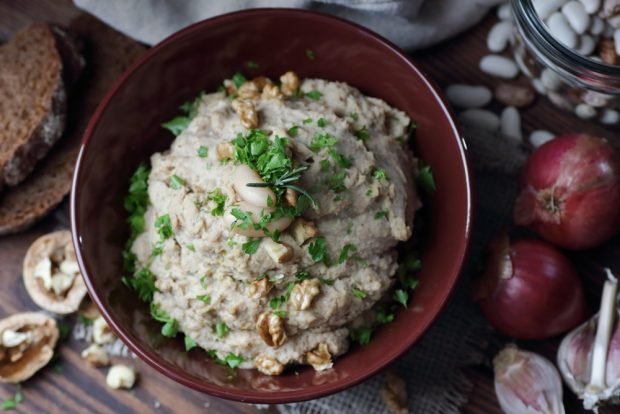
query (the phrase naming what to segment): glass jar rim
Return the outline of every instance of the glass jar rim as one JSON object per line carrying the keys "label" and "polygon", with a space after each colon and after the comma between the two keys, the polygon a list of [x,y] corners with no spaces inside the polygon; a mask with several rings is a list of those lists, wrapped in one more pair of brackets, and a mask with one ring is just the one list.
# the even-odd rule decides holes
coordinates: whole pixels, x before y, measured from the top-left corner
{"label": "glass jar rim", "polygon": [[591,59],[578,53],[555,38],[548,30],[545,24],[539,16],[534,7],[532,0],[511,0],[513,15],[519,30],[528,47],[536,53],[537,57],[546,66],[554,69],[566,78],[584,87],[604,93],[620,94],[620,65],[611,65]]}

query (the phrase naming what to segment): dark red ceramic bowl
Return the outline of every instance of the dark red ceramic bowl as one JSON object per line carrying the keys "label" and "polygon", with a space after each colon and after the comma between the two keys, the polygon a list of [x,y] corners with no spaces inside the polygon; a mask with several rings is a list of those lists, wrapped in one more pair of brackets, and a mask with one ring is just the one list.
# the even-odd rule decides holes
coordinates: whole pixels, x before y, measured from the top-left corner
{"label": "dark red ceramic bowl", "polygon": [[[339,19],[312,12],[286,9],[257,9],[220,16],[198,23],[175,34],[150,50],[119,79],[100,105],[86,130],[75,173],[71,200],[73,237],[81,269],[92,297],[115,332],[137,355],[163,374],[194,389],[223,398],[253,403],[281,403],[312,399],[345,389],[373,375],[402,354],[423,335],[445,304],[459,275],[469,241],[471,206],[470,182],[464,146],[448,110],[434,88],[415,65],[390,43],[366,29]],[[394,323],[378,329],[369,345],[354,348],[336,361],[334,369],[319,373],[306,368],[277,377],[270,377],[253,370],[241,370],[231,376],[230,371],[210,361],[202,350],[184,352],[181,340],[161,340],[158,323],[151,322],[148,309],[121,281],[121,252],[128,236],[123,200],[130,176],[140,162],[148,160],[151,154],[169,147],[173,137],[159,125],[177,114],[179,105],[195,96],[200,90],[215,90],[222,80],[240,69],[249,76],[266,75],[274,78],[288,70],[294,70],[302,77],[316,77],[346,82],[407,112],[417,123],[416,147],[418,156],[432,166],[438,188],[428,206],[430,212],[429,235],[425,241],[420,285],[413,295],[408,309],[399,312]],[[245,65],[249,61],[256,62],[260,68],[249,70]],[[315,52],[315,60],[308,59],[307,48]]]}

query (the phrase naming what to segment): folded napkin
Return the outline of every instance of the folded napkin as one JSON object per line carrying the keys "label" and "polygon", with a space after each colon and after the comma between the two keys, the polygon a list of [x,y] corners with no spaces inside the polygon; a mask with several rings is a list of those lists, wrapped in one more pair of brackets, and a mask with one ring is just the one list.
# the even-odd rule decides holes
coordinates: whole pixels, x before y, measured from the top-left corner
{"label": "folded napkin", "polygon": [[242,9],[262,7],[283,7],[304,8],[332,14],[361,24],[381,34],[406,50],[412,50],[427,47],[450,37],[470,27],[479,21],[489,9],[504,0],[189,0],[177,1],[155,0],[74,0],[75,4],[82,9],[94,15],[116,29],[146,44],[155,44],[181,28],[201,20],[217,15]]}

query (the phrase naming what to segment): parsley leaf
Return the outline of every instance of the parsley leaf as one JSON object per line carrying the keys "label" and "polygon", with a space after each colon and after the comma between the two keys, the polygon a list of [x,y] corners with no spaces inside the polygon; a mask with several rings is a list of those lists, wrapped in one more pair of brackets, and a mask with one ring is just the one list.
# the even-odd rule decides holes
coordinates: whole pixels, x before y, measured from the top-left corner
{"label": "parsley leaf", "polygon": [[324,278],[320,277],[322,278],[319,278],[320,282],[329,286],[330,286],[334,285],[335,281],[334,279],[330,279]]}
{"label": "parsley leaf", "polygon": [[222,338],[227,335],[229,331],[229,327],[222,321],[218,321],[216,324],[216,334],[218,338]]}
{"label": "parsley leaf", "polygon": [[349,113],[349,115],[354,121],[358,121],[359,119],[359,117],[358,113],[354,112],[350,112],[352,113]]}
{"label": "parsley leaf", "polygon": [[339,167],[345,168],[349,169],[352,165],[352,162],[348,158],[332,149],[331,148],[328,152],[329,154]]}
{"label": "parsley leaf", "polygon": [[377,310],[376,317],[376,321],[380,324],[384,325],[389,323],[393,321],[395,317],[394,313],[389,312],[382,308],[378,308]]}
{"label": "parsley leaf", "polygon": [[340,193],[346,191],[346,187],[344,181],[347,175],[345,170],[341,170],[327,177],[326,182],[328,188],[336,193]]}
{"label": "parsley leaf", "polygon": [[250,240],[242,245],[242,249],[245,254],[251,255],[255,253],[260,245],[262,240],[261,238],[257,238],[257,239]]}
{"label": "parsley leaf", "polygon": [[195,249],[195,247],[193,243],[189,243],[185,245],[186,248],[191,251],[193,252],[197,251]]}
{"label": "parsley leaf", "polygon": [[195,298],[205,303],[206,304],[210,304],[211,300],[211,299],[210,295],[205,295],[200,295]]}
{"label": "parsley leaf", "polygon": [[148,191],[148,179],[151,169],[144,164],[140,164],[131,177],[128,193],[124,200],[124,208],[129,214],[127,221],[130,225],[131,234],[130,239],[131,241],[144,231],[145,224],[144,221],[144,214],[149,204]]}
{"label": "parsley leaf", "polygon": [[349,257],[350,253],[354,253],[357,251],[357,247],[355,245],[351,244],[345,244],[342,249],[339,256],[338,263],[341,264],[345,262],[346,262]]}
{"label": "parsley leaf", "polygon": [[233,353],[230,353],[225,357],[224,362],[231,368],[235,368],[239,366],[244,360],[242,357]]}
{"label": "parsley leaf", "polygon": [[310,255],[315,262],[322,262],[326,264],[329,260],[326,242],[325,238],[321,236],[314,239],[309,243],[308,248]]}
{"label": "parsley leaf", "polygon": [[173,189],[179,189],[183,187],[186,183],[186,181],[182,178],[176,175],[172,175],[170,181],[170,187]]}
{"label": "parsley leaf", "polygon": [[176,336],[178,332],[178,321],[175,319],[171,319],[164,324],[161,329],[161,334],[165,337],[167,337],[172,338]]}
{"label": "parsley leaf", "polygon": [[136,292],[139,299],[145,302],[150,302],[156,289],[155,284],[154,276],[149,268],[145,267],[134,273],[133,277],[123,277],[122,282]]}
{"label": "parsley leaf", "polygon": [[406,308],[407,308],[408,296],[408,292],[402,289],[396,289],[393,294],[393,299],[395,300]]}
{"label": "parsley leaf", "polygon": [[324,128],[327,124],[326,120],[322,117],[317,120],[317,126]]}
{"label": "parsley leaf", "polygon": [[360,299],[363,299],[367,297],[367,293],[362,290],[357,288],[353,288],[352,290],[354,296]]}
{"label": "parsley leaf", "polygon": [[297,126],[293,126],[287,130],[287,134],[292,137],[296,137],[298,133],[299,127]]}
{"label": "parsley leaf", "polygon": [[151,317],[157,321],[164,323],[161,329],[161,334],[166,337],[175,337],[178,332],[178,321],[170,317],[159,305],[151,301],[150,308]]}
{"label": "parsley leaf", "polygon": [[370,135],[369,132],[366,127],[364,127],[355,131],[354,130],[354,134],[359,140],[364,141],[369,138]]}
{"label": "parsley leaf", "polygon": [[2,403],[1,408],[4,410],[13,410],[17,408],[17,404],[15,400],[12,398],[6,398]]}
{"label": "parsley leaf", "polygon": [[177,136],[184,130],[185,130],[191,121],[196,115],[201,101],[204,95],[205,94],[201,92],[193,101],[186,102],[179,107],[185,114],[184,116],[178,116],[169,121],[162,124],[162,126],[170,131],[173,135]]}
{"label": "parsley leaf", "polygon": [[319,100],[323,95],[322,93],[316,90],[312,90],[314,91],[311,91],[304,93],[304,97],[305,96],[313,100]]}
{"label": "parsley leaf", "polygon": [[232,77],[231,80],[237,89],[245,83],[247,82],[247,80],[245,76],[240,72],[236,72]]}
{"label": "parsley leaf", "polygon": [[374,218],[375,220],[379,220],[385,218],[387,218],[388,212],[387,208],[382,210],[379,210],[379,211],[375,213]]}
{"label": "parsley leaf", "polygon": [[208,155],[208,148],[204,146],[200,146],[197,151],[197,155],[201,158],[206,158]]}
{"label": "parsley leaf", "polygon": [[188,352],[197,346],[196,342],[190,337],[186,335],[185,335],[184,339],[185,351]]}
{"label": "parsley leaf", "polygon": [[215,203],[215,207],[210,211],[213,216],[223,216],[224,212],[225,202],[226,204],[227,196],[218,188],[217,188],[208,193],[207,200]]}
{"label": "parsley leaf", "polygon": [[387,181],[390,179],[385,171],[385,170],[377,168],[377,169],[374,170],[372,174],[372,177],[378,181]]}
{"label": "parsley leaf", "polygon": [[350,336],[353,341],[357,342],[361,345],[366,345],[370,342],[372,335],[372,328],[368,327],[359,327],[361,328],[354,329],[350,331]]}
{"label": "parsley leaf", "polygon": [[157,229],[160,236],[160,240],[165,240],[170,238],[173,234],[170,217],[168,214],[160,216],[156,219],[154,224]]}
{"label": "parsley leaf", "polygon": [[260,68],[259,64],[253,61],[247,61],[246,64],[245,64],[248,69],[258,69]]}
{"label": "parsley leaf", "polygon": [[430,166],[427,165],[420,168],[417,182],[418,181],[419,185],[423,188],[423,190],[430,193],[436,191],[436,186],[433,174]]}
{"label": "parsley leaf", "polygon": [[305,271],[299,271],[295,273],[295,278],[300,282],[311,278],[311,276],[309,272]]}
{"label": "parsley leaf", "polygon": [[237,227],[241,229],[246,229],[250,228],[253,224],[252,217],[250,212],[243,211],[236,207],[231,210],[231,215],[237,219],[233,223],[233,227]]}
{"label": "parsley leaf", "polygon": [[310,144],[310,148],[314,153],[318,152],[322,149],[327,148],[331,148],[335,146],[337,142],[337,138],[328,133],[318,133],[314,135],[314,136]]}
{"label": "parsley leaf", "polygon": [[309,117],[307,118],[302,121],[304,125],[305,124],[309,124],[313,122],[313,119]]}
{"label": "parsley leaf", "polygon": [[306,49],[306,55],[310,61],[315,59],[315,53],[314,51],[310,49]]}

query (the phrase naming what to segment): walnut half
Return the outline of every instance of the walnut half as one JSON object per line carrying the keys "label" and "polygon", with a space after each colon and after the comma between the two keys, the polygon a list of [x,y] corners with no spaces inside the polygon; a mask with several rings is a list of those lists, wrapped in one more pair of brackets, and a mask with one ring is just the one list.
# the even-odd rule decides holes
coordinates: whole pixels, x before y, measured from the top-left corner
{"label": "walnut half", "polygon": [[300,283],[295,285],[291,292],[290,300],[294,307],[298,310],[304,310],[308,309],[311,305],[313,300],[320,292],[320,283],[319,279],[314,278],[314,279],[305,280]]}
{"label": "walnut half", "polygon": [[249,289],[249,293],[251,298],[256,299],[267,295],[274,285],[272,284],[267,277],[263,277],[262,279],[253,281],[250,285]]}
{"label": "walnut half", "polygon": [[249,129],[258,128],[258,114],[254,104],[251,100],[241,99],[235,99],[232,103],[232,107],[239,116],[241,123],[245,128]]}
{"label": "walnut half", "polygon": [[262,354],[260,354],[254,358],[254,363],[257,369],[262,373],[269,375],[279,375],[283,372],[284,366],[280,363],[274,358],[270,356]]}
{"label": "walnut half", "polygon": [[306,362],[312,366],[316,371],[321,371],[326,370],[332,368],[333,364],[329,350],[327,344],[321,342],[315,349],[311,351],[306,354]]}
{"label": "walnut half", "polygon": [[18,383],[28,379],[49,362],[53,356],[59,333],[58,328],[54,319],[41,313],[27,312],[12,315],[0,321],[0,382]]}
{"label": "walnut half", "polygon": [[260,315],[256,323],[256,328],[258,333],[267,345],[276,348],[281,346],[286,341],[287,337],[284,326],[284,322],[282,318],[276,315],[271,311],[267,311]]}

